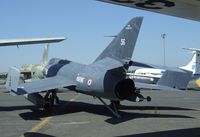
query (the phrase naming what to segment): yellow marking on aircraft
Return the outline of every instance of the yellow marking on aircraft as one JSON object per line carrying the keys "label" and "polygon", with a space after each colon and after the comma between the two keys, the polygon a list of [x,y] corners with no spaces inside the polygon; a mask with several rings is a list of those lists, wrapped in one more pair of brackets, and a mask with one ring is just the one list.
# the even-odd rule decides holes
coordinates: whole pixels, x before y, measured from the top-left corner
{"label": "yellow marking on aircraft", "polygon": [[195,81],[196,84],[199,88],[200,86],[200,79],[199,79]]}
{"label": "yellow marking on aircraft", "polygon": [[[27,132],[36,132],[43,128],[44,126],[48,124],[53,117],[47,117],[44,119],[32,128]],[[73,98],[68,101],[71,101],[68,103],[63,107],[61,108],[63,108],[70,104],[70,103],[71,102],[75,101],[75,100],[79,95],[80,94],[77,95]],[[21,137],[25,137],[24,134],[22,135],[19,136]]]}

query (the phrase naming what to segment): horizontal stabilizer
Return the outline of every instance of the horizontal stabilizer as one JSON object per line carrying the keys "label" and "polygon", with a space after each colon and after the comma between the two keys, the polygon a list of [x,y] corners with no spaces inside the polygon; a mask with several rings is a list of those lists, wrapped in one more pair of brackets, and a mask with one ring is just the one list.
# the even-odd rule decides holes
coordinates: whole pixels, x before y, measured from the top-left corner
{"label": "horizontal stabilizer", "polygon": [[184,48],[182,49],[192,51],[199,52],[200,52],[200,49],[194,48]]}
{"label": "horizontal stabilizer", "polygon": [[25,45],[36,44],[51,43],[55,43],[60,42],[66,39],[65,37],[57,37],[53,38],[41,38],[25,39],[4,39],[0,40],[0,46],[12,46]]}

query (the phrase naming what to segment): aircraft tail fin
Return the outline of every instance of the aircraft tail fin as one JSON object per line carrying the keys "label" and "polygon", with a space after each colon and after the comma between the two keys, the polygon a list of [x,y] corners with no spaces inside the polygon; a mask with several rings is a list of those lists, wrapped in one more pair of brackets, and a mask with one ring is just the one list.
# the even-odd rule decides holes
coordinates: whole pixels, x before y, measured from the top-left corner
{"label": "aircraft tail fin", "polygon": [[97,58],[94,62],[98,61],[106,57],[114,58],[115,59],[120,61],[121,62],[128,61],[126,60],[131,60],[134,48],[135,48],[136,41],[139,33],[140,28],[142,23],[143,17],[136,17],[129,21],[129,22],[121,31],[112,41],[108,46]]}
{"label": "aircraft tail fin", "polygon": [[5,87],[9,90],[12,95],[16,95],[15,92],[15,90],[16,92],[20,81],[20,70],[19,69],[15,67],[11,67],[9,70],[7,78]]}
{"label": "aircraft tail fin", "polygon": [[200,74],[200,49],[190,48],[183,48],[186,50],[192,51],[193,55],[192,59],[191,60],[186,66],[180,67],[182,69],[187,70],[193,72],[193,74]]}
{"label": "aircraft tail fin", "polygon": [[42,57],[41,64],[42,64],[46,65],[48,62],[48,56],[49,48],[49,44],[47,44],[44,49],[44,52]]}

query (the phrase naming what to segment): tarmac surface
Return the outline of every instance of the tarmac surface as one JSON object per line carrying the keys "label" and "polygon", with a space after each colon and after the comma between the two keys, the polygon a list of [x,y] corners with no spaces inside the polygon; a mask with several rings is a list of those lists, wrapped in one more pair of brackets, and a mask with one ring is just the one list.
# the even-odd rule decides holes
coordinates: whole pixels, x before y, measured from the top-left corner
{"label": "tarmac surface", "polygon": [[65,90],[58,95],[62,101],[58,108],[51,111],[45,111],[39,110],[22,96],[11,96],[4,87],[0,87],[0,129],[1,137],[69,137],[110,137],[114,136],[121,137],[200,137],[200,91],[188,91],[183,93],[158,91],[144,91],[143,95],[152,97],[152,102],[137,102],[137,103],[125,101],[121,102],[122,106],[120,107],[119,114],[123,117],[118,119],[113,116],[108,110],[99,100],[89,96]]}

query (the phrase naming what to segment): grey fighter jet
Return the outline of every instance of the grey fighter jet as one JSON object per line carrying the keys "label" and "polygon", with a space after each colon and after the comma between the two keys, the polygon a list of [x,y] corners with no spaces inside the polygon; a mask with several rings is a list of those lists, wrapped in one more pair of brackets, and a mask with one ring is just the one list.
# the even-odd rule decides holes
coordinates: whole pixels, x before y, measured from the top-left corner
{"label": "grey fighter jet", "polygon": [[[18,80],[20,71],[12,67],[9,72],[7,81],[6,86],[13,94],[18,95],[23,95],[29,100],[35,104],[41,107],[47,108],[53,106],[59,102],[57,95],[57,89],[64,87],[77,92],[96,97],[112,112],[115,116],[120,117],[116,108],[116,104],[120,101],[125,100],[133,101],[133,102],[146,100],[150,101],[152,99],[149,97],[145,98],[140,94],[136,88],[140,87],[144,87],[148,85],[135,83],[131,79],[127,78],[126,73],[129,67],[133,63],[131,60],[133,52],[139,32],[142,23],[143,17],[137,17],[132,19],[112,41],[108,46],[97,58],[94,62],[89,65],[85,65],[74,62],[68,60],[56,59],[51,59],[48,64],[46,68],[46,78],[41,80],[34,81],[30,83],[18,84]],[[111,107],[106,104],[102,98],[111,100],[113,106]],[[163,88],[162,86],[154,85],[154,88]],[[46,94],[42,96],[41,92]]]}

